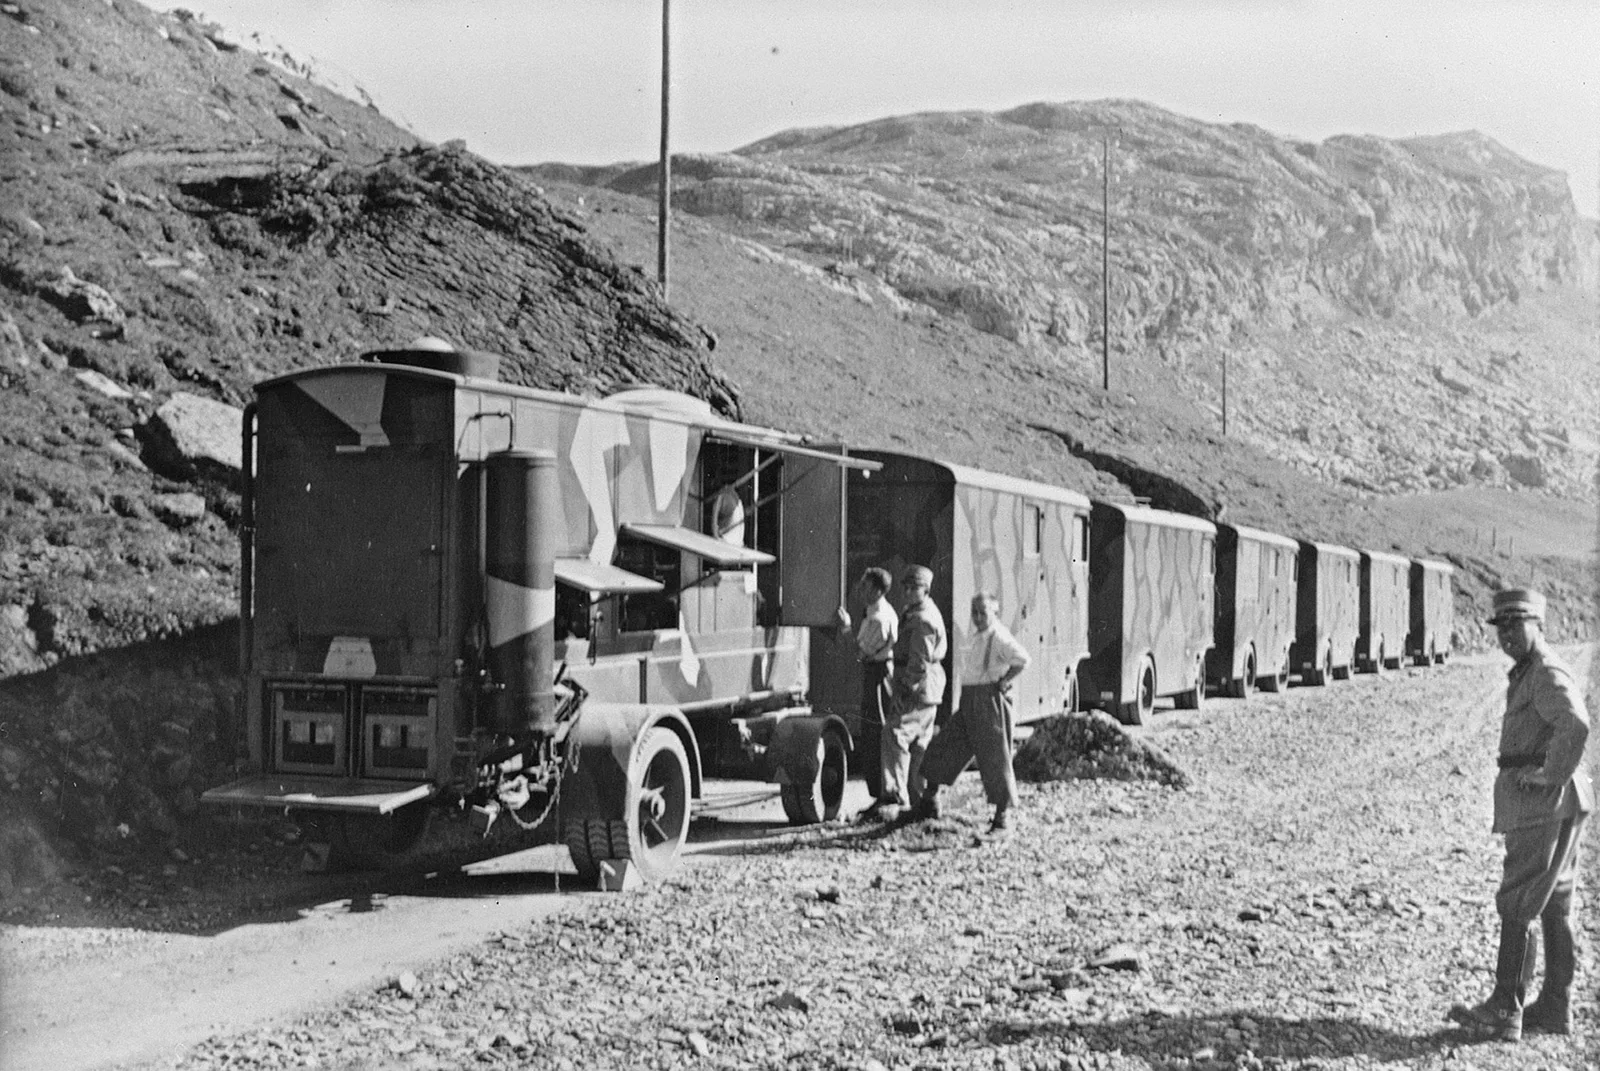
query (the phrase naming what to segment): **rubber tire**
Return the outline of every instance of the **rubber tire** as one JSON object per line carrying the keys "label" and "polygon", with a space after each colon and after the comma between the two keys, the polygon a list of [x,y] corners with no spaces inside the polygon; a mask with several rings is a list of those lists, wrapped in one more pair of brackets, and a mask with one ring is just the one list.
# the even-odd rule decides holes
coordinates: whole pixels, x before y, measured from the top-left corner
{"label": "rubber tire", "polygon": [[780,789],[785,816],[792,825],[812,825],[837,819],[841,809],[847,776],[848,752],[843,740],[836,732],[825,731],[818,740],[818,771],[809,785],[784,784]]}
{"label": "rubber tire", "polygon": [[1147,657],[1142,660],[1136,686],[1136,699],[1132,702],[1120,704],[1117,713],[1118,720],[1127,725],[1144,725],[1153,717],[1156,685],[1155,676],[1155,668],[1151,659]]}
{"label": "rubber tire", "polygon": [[1079,686],[1079,675],[1074,672],[1069,672],[1067,679],[1066,692],[1063,705],[1063,713],[1076,713],[1080,708],[1081,700]]}
{"label": "rubber tire", "polygon": [[1195,681],[1192,687],[1178,694],[1175,698],[1175,706],[1180,709],[1199,711],[1203,709],[1205,697],[1204,656],[1197,660]]}
{"label": "rubber tire", "polygon": [[[581,880],[592,881],[598,878],[601,864],[607,860],[629,860],[644,882],[654,884],[671,873],[687,837],[691,805],[690,768],[682,741],[669,729],[657,727],[646,731],[634,749],[629,772],[625,816],[620,819],[584,816],[563,821],[563,838]],[[651,822],[643,812],[645,789],[659,789],[666,802],[661,822]]]}
{"label": "rubber tire", "polygon": [[426,836],[434,809],[426,800],[407,805],[388,815],[337,815],[333,824],[332,847],[340,866],[356,869],[392,870],[405,865],[411,851]]}
{"label": "rubber tire", "polygon": [[1306,683],[1312,686],[1326,686],[1334,676],[1331,649],[1324,651],[1323,660],[1321,666],[1305,675]]}
{"label": "rubber tire", "polygon": [[1255,654],[1253,650],[1247,654],[1243,675],[1231,681],[1229,687],[1229,692],[1234,698],[1243,699],[1249,699],[1254,689],[1256,677],[1256,663]]}
{"label": "rubber tire", "polygon": [[1289,654],[1285,651],[1279,664],[1279,668],[1277,672],[1264,678],[1261,685],[1264,691],[1275,693],[1280,693],[1286,690],[1288,686],[1289,666]]}

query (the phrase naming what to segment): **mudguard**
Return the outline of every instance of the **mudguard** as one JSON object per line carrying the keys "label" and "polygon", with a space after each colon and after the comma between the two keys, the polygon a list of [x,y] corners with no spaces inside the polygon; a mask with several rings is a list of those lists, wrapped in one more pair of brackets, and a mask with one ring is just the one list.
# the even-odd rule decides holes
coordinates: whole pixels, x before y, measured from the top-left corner
{"label": "mudguard", "polygon": [[626,813],[628,802],[628,778],[634,749],[647,731],[660,726],[680,736],[689,760],[692,797],[701,796],[702,777],[701,756],[689,721],[674,707],[586,702],[566,740],[567,760],[561,783],[561,809],[566,815],[614,818]]}
{"label": "mudguard", "polygon": [[834,729],[845,743],[847,751],[853,750],[853,741],[845,722],[837,715],[803,715],[786,717],[774,726],[767,753],[769,765],[768,780],[776,784],[809,785],[817,778],[820,764],[818,744],[825,732]]}

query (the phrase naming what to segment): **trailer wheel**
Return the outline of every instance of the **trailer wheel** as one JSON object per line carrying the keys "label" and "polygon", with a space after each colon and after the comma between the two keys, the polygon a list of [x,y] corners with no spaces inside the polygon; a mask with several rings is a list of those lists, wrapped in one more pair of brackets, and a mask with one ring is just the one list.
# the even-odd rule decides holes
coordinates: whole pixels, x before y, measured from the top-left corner
{"label": "trailer wheel", "polygon": [[818,767],[815,777],[806,785],[784,784],[781,789],[783,808],[788,821],[795,825],[809,825],[836,819],[840,813],[847,776],[848,758],[844,742],[836,732],[823,732],[817,742]]}
{"label": "trailer wheel", "polygon": [[1063,707],[1064,713],[1076,713],[1080,708],[1080,701],[1079,678],[1077,672],[1068,672]]}
{"label": "trailer wheel", "polygon": [[1307,681],[1314,686],[1326,686],[1334,675],[1331,648],[1324,650],[1321,666],[1307,674]]}
{"label": "trailer wheel", "polygon": [[687,836],[690,812],[690,775],[688,758],[681,741],[671,729],[655,728],[646,732],[636,745],[630,766],[625,816],[619,819],[586,816],[566,820],[563,824],[563,838],[581,880],[594,881],[604,860],[629,860],[645,882],[655,883],[671,872]]}
{"label": "trailer wheel", "polygon": [[1194,683],[1192,687],[1178,694],[1175,698],[1175,704],[1178,708],[1197,711],[1203,709],[1205,694],[1204,663],[1204,655],[1196,660]]}
{"label": "trailer wheel", "polygon": [[1119,706],[1117,718],[1124,724],[1133,725],[1143,725],[1153,717],[1156,688],[1155,668],[1152,660],[1147,656],[1142,662],[1136,687],[1136,697],[1132,702],[1124,703]]}
{"label": "trailer wheel", "polygon": [[1253,648],[1247,655],[1242,676],[1231,681],[1229,689],[1231,695],[1236,698],[1243,699],[1248,699],[1252,693],[1255,684],[1257,667],[1255,653]]}
{"label": "trailer wheel", "polygon": [[1375,654],[1369,664],[1369,672],[1381,675],[1388,667],[1389,662],[1384,641],[1380,640]]}
{"label": "trailer wheel", "polygon": [[1283,691],[1287,684],[1287,662],[1285,659],[1276,672],[1264,676],[1261,680],[1261,686],[1264,691],[1275,693]]}
{"label": "trailer wheel", "polygon": [[345,814],[336,816],[333,831],[333,846],[339,862],[356,869],[393,869],[406,863],[407,855],[425,836],[431,820],[432,808],[428,802],[422,801],[405,806],[388,815]]}
{"label": "trailer wheel", "polygon": [[1342,666],[1335,667],[1334,672],[1334,678],[1337,680],[1346,680],[1350,679],[1357,664],[1355,649],[1352,648],[1349,660]]}

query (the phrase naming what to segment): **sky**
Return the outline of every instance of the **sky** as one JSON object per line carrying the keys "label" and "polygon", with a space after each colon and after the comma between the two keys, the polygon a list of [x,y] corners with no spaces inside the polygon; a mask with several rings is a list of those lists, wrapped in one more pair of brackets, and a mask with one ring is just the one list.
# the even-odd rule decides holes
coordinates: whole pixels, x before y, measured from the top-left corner
{"label": "sky", "polygon": [[[1136,98],[1205,122],[1251,122],[1283,137],[1314,141],[1342,133],[1401,137],[1477,129],[1529,160],[1566,172],[1579,210],[1593,217],[1600,197],[1600,2],[1593,0],[776,0],[665,0],[670,6],[670,139],[673,152],[725,152],[786,129],[850,124],[923,111],[1000,110],[1031,102]],[[314,67],[323,81],[346,91],[358,84],[387,116],[429,141],[463,138],[472,151],[503,164],[651,161],[659,155],[663,0],[188,0],[184,5],[248,39],[253,32]]]}

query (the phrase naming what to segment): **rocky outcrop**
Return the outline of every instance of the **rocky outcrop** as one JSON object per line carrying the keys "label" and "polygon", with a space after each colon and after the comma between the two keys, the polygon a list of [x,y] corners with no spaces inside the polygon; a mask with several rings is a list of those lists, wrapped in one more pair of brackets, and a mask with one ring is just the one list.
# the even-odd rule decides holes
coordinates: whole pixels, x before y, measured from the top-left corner
{"label": "rocky outcrop", "polygon": [[[904,296],[1017,342],[1085,348],[1099,335],[1103,158],[1111,159],[1109,247],[1113,339],[1123,343],[1216,340],[1263,325],[1290,326],[1349,313],[1381,317],[1427,309],[1476,313],[1534,290],[1595,278],[1593,230],[1580,227],[1563,174],[1526,162],[1476,132],[1397,141],[1354,135],[1314,144],[1287,140],[1246,124],[1210,125],[1133,101],[1031,105],[1001,113],[930,114],[890,119],[842,129],[786,133],[726,155],[683,157],[674,163],[674,205],[785,246],[870,268]],[[640,168],[611,180],[621,190],[653,188],[654,168]]]}
{"label": "rocky outcrop", "polygon": [[[1000,113],[921,114],[843,128],[786,132],[729,154],[680,156],[674,162],[674,205],[804,268],[819,279],[894,292],[904,310],[951,319],[1015,343],[1032,359],[1092,369],[1103,350],[1149,357],[1144,365],[1221,418],[1220,367],[1231,365],[1230,432],[1320,478],[1375,494],[1483,483],[1581,493],[1598,458],[1587,443],[1600,433],[1597,376],[1545,383],[1519,364],[1560,365],[1562,354],[1531,354],[1457,330],[1597,283],[1600,254],[1593,222],[1578,218],[1563,174],[1529,163],[1477,132],[1397,140],[1355,135],[1299,143],[1246,124],[1205,124],[1135,101],[1032,105]],[[656,168],[550,172],[653,198]],[[1110,339],[1102,329],[1102,254],[1108,249]]]}

